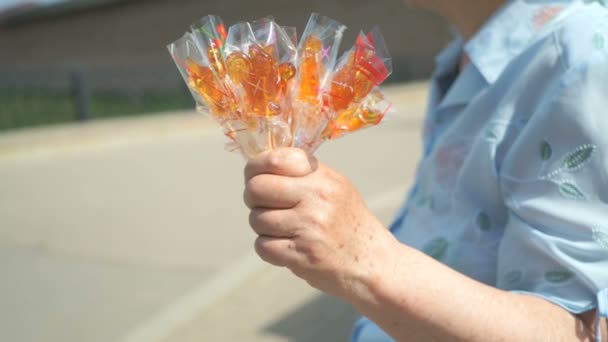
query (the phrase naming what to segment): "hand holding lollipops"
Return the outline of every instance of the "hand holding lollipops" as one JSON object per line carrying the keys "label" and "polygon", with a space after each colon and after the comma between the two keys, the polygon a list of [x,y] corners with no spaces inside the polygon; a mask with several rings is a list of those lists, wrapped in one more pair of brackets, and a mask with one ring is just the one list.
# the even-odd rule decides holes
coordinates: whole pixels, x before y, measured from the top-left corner
{"label": "hand holding lollipops", "polygon": [[168,48],[196,102],[198,110],[208,114],[219,123],[230,140],[229,146],[233,150],[238,150],[248,159],[266,150],[282,147],[299,147],[312,154],[325,139],[333,139],[380,122],[391,106],[378,87],[392,72],[391,60],[379,30],[374,28],[368,35],[360,33],[354,46],[337,61],[338,49],[345,27],[332,19],[312,14],[298,45],[295,28],[279,26],[270,16],[250,23],[237,23],[227,30],[219,16],[206,16],[191,26],[191,31],[175,42],[169,44]]}

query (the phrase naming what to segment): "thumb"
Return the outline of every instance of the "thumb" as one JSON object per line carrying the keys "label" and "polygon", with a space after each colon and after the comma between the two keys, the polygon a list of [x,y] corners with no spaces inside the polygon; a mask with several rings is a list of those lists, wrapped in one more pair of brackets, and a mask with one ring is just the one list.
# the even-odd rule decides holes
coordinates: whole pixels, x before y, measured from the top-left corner
{"label": "thumb", "polygon": [[272,174],[290,177],[303,177],[315,171],[318,166],[318,162],[316,158],[301,149],[295,148],[280,148],[275,150],[267,151],[248,161],[244,171],[245,183],[257,175],[262,174]]}

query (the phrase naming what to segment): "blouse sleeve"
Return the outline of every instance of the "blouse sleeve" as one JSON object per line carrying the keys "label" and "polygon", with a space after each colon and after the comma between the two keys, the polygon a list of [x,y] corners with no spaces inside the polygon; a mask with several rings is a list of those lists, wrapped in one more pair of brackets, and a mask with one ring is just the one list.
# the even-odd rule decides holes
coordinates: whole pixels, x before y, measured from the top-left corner
{"label": "blouse sleeve", "polygon": [[499,170],[501,190],[509,211],[508,222],[498,252],[497,286],[503,289],[542,297],[575,314],[595,309],[605,317],[608,309],[608,223],[608,53],[602,51],[586,58],[586,62],[569,68],[542,104],[534,110],[528,122],[509,150]]}

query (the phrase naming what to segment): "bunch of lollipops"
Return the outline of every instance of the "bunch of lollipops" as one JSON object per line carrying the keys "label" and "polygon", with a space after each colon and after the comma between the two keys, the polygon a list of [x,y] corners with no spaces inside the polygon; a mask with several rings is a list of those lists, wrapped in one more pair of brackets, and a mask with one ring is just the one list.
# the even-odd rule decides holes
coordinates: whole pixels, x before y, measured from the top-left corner
{"label": "bunch of lollipops", "polygon": [[207,15],[191,26],[191,31],[167,46],[196,102],[198,111],[207,113],[221,125],[229,141],[229,150],[238,150],[248,159],[263,151],[280,147],[298,147],[313,153],[324,140],[338,138],[347,133],[378,124],[391,107],[378,87],[392,72],[391,60],[381,34],[377,28],[366,34],[360,33],[353,47],[338,58],[338,50],[345,26],[330,18],[312,14],[298,44],[295,28],[280,26],[270,17],[251,22],[236,23],[227,30],[220,17]]}

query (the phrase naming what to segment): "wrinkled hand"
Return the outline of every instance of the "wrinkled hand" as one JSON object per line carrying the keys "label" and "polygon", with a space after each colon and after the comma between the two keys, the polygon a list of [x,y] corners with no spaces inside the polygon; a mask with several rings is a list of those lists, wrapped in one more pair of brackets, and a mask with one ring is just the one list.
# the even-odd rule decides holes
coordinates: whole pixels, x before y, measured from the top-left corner
{"label": "wrinkled hand", "polygon": [[255,249],[263,260],[274,265],[286,267],[313,286],[327,293],[341,297],[356,296],[357,288],[382,266],[383,253],[392,237],[366,206],[360,195],[347,179],[298,148],[285,148],[267,152],[248,162],[245,171],[245,181],[244,202],[251,210],[249,219],[251,227],[259,235],[255,243]]}

